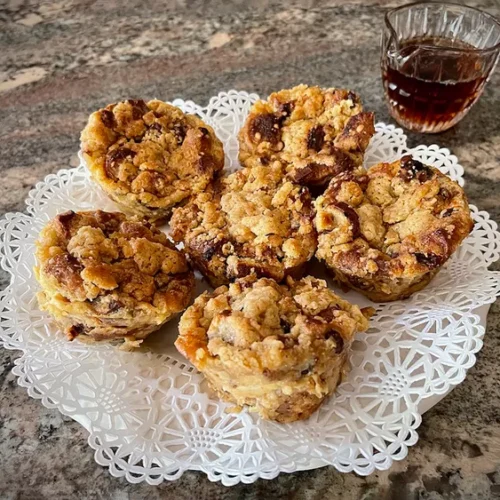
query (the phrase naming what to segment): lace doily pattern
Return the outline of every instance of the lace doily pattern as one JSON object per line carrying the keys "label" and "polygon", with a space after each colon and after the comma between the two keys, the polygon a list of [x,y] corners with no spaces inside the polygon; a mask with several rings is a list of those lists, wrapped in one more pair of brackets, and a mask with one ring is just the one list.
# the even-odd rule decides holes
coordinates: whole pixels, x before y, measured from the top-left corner
{"label": "lace doily pattern", "polygon": [[[27,213],[7,214],[0,222],[0,263],[11,275],[11,283],[0,295],[0,340],[4,347],[24,352],[15,362],[14,372],[31,397],[74,418],[89,431],[89,443],[99,464],[108,467],[113,476],[124,476],[128,481],[154,484],[178,478],[186,470],[199,470],[223,484],[250,483],[259,478],[271,478],[283,473],[331,464],[343,472],[353,471],[362,475],[389,468],[393,460],[403,459],[417,439],[417,429],[421,421],[419,408],[426,399],[444,393],[463,380],[482,344],[484,328],[476,309],[493,302],[500,292],[500,274],[488,270],[488,266],[500,257],[500,234],[488,214],[472,207],[476,228],[430,286],[405,301],[379,305],[370,330],[356,337],[351,358],[352,369],[336,394],[307,421],[284,425],[263,421],[244,411],[238,414],[225,413],[227,406],[211,397],[201,376],[178,355],[172,343],[177,333],[176,321],[167,325],[144,352],[125,353],[103,343],[89,346],[76,341],[69,343],[46,314],[39,311],[36,300],[37,284],[33,275],[35,237],[48,219],[67,209],[116,209],[80,167],[50,175],[29,193]],[[196,113],[213,126],[225,145],[228,171],[238,168],[236,135],[256,95],[232,91],[215,96],[204,109],[190,101],[173,101],[185,111]],[[402,130],[380,122],[366,156],[367,167],[379,161],[391,161],[408,152],[437,167],[463,185],[463,168],[448,150],[433,146],[408,149]],[[363,306],[369,302],[352,291],[347,297]]]}

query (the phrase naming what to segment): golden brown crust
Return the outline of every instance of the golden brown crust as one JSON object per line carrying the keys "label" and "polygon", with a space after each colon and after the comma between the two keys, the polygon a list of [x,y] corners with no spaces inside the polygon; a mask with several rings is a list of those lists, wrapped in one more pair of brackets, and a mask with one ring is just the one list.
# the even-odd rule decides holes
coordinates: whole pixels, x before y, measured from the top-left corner
{"label": "golden brown crust", "polygon": [[70,211],[57,216],[44,227],[37,244],[38,267],[34,270],[43,290],[39,295],[39,301],[42,309],[49,311],[64,328],[71,339],[82,334],[95,340],[108,340],[120,338],[142,339],[188,305],[194,290],[194,276],[183,253],[177,250],[164,234],[147,222],[130,219],[123,214],[98,211],[77,213]]}
{"label": "golden brown crust", "polygon": [[260,276],[269,277],[281,281],[287,275],[298,275],[303,266],[314,254],[316,246],[316,235],[312,220],[314,216],[312,202],[308,189],[284,179],[284,170],[279,166],[243,169],[216,182],[205,192],[197,196],[186,206],[176,209],[171,220],[172,236],[174,240],[184,242],[185,249],[193,263],[204,275],[214,287],[229,283],[233,279],[245,276],[253,272]]}
{"label": "golden brown crust", "polygon": [[180,334],[175,344],[178,350],[186,357],[205,375],[211,386],[222,398],[240,405],[247,405],[264,418],[285,422],[307,418],[338,385],[352,339],[356,332],[367,330],[368,321],[358,307],[350,304],[333,293],[323,281],[308,277],[298,281],[288,278],[286,285],[279,285],[273,280],[252,275],[198,297],[182,316],[179,327]]}
{"label": "golden brown crust", "polygon": [[158,100],[146,102],[142,100],[129,100],[112,104],[92,114],[81,136],[82,152],[94,180],[101,185],[108,195],[122,207],[125,212],[153,221],[167,219],[170,215],[172,208],[195,193],[201,192],[223,167],[224,155],[222,144],[211,127],[195,116],[185,114],[178,108]]}
{"label": "golden brown crust", "polygon": [[317,257],[325,262],[339,281],[361,292],[374,301],[388,301],[402,299],[423,288],[439,270],[472,229],[473,223],[465,194],[459,185],[433,167],[426,166],[408,155],[393,163],[382,163],[371,168],[362,175],[342,174],[332,179],[324,194],[315,201],[316,211],[315,223],[318,233],[318,244]]}
{"label": "golden brown crust", "polygon": [[240,150],[239,159],[244,166],[250,167],[271,165],[276,162],[283,164],[291,179],[303,185],[312,186],[325,186],[332,177],[344,171],[354,171],[362,165],[364,152],[375,131],[373,113],[363,112],[359,97],[351,91],[343,89],[325,89],[300,85],[294,88],[272,93],[267,101],[258,101],[252,107],[249,115],[239,135]]}

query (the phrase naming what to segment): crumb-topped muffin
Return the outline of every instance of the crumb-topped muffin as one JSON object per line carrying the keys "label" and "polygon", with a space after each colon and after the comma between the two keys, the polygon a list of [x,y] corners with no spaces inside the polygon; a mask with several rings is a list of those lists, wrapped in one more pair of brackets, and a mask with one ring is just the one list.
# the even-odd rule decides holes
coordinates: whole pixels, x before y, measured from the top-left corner
{"label": "crumb-topped muffin", "polygon": [[315,223],[318,233],[318,249],[316,254],[333,272],[339,282],[359,291],[374,301],[390,301],[405,298],[425,287],[473,228],[473,223],[465,194],[459,185],[435,168],[427,166],[408,155],[392,163],[381,163],[371,168],[363,175],[342,174],[331,181],[323,196],[317,197]]}
{"label": "crumb-topped muffin", "polygon": [[153,221],[167,221],[173,207],[184,201],[193,194],[203,191],[207,185],[224,166],[224,154],[221,141],[217,138],[212,128],[195,115],[184,114],[179,108],[158,100],[146,102],[142,100],[127,100],[107,107],[91,114],[87,125],[81,134],[81,147],[84,158],[93,178],[125,212]]}
{"label": "crumb-topped muffin", "polygon": [[124,339],[131,346],[136,345],[176,314],[185,309],[191,300],[195,285],[194,274],[189,268],[184,254],[176,249],[163,233],[148,223],[127,218],[124,214],[99,211],[77,212],[70,211],[59,215],[49,222],[41,232],[37,245],[36,253],[38,265],[35,269],[36,276],[43,289],[38,295],[40,307],[50,313],[64,329],[70,340],[78,336],[83,339],[102,340]]}
{"label": "crumb-topped muffin", "polygon": [[375,131],[373,113],[364,112],[359,98],[354,92],[344,89],[324,89],[300,85],[291,89],[283,90],[271,94],[267,101],[260,100],[253,105],[246,121],[239,135],[240,148],[239,159],[244,166],[251,167],[279,162],[285,165],[289,176],[297,183],[309,186],[325,186],[332,177],[344,171],[353,171],[362,165],[364,154],[369,142]]}
{"label": "crumb-topped muffin", "polygon": [[213,390],[223,399],[241,406],[246,405],[266,419],[289,422],[308,418],[335,389],[341,380],[342,372],[354,334],[367,329],[368,321],[359,308],[342,299],[329,289],[324,281],[309,276],[297,282],[288,277],[287,284],[279,285],[273,280],[252,275],[198,297],[182,316],[179,327],[180,334],[175,344],[177,348],[207,379]]}
{"label": "crumb-topped muffin", "polygon": [[308,189],[284,179],[282,166],[273,166],[239,170],[213,184],[206,192],[198,194],[186,206],[176,209],[171,220],[172,237],[178,242],[182,241],[191,260],[209,281],[213,287],[228,283],[236,278],[245,276],[251,273],[281,281],[287,275],[300,275],[304,264],[314,255],[316,247],[316,234],[313,224],[313,203]]}

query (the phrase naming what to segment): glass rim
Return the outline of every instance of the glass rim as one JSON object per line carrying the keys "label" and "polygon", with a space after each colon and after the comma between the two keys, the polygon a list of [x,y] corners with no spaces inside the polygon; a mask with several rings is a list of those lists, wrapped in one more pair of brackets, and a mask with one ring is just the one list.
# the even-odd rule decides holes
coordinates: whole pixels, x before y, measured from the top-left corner
{"label": "glass rim", "polygon": [[[479,13],[492,21],[500,30],[500,20],[491,14],[478,8],[452,2],[440,2],[419,1],[407,4],[391,9],[385,13],[384,18],[386,27],[391,31],[391,35],[397,40],[398,38],[397,34],[389,18],[389,16],[395,13],[412,7],[425,5],[428,6],[439,6],[437,5],[458,7]],[[474,47],[469,48],[449,47],[437,47],[434,45],[427,45],[424,43],[418,47],[430,50],[435,50],[451,52],[459,52],[468,53],[473,52],[482,54],[494,52],[500,49],[500,41],[491,47],[482,49]]]}

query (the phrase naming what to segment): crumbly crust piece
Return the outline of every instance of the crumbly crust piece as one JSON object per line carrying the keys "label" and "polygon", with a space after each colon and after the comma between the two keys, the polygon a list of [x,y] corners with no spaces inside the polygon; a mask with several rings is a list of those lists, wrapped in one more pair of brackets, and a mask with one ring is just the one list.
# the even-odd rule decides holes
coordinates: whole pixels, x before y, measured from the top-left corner
{"label": "crumbly crust piece", "polygon": [[65,329],[70,339],[81,334],[96,340],[108,340],[120,338],[143,339],[177,313],[185,309],[191,300],[195,285],[193,272],[189,268],[184,254],[176,249],[164,234],[147,222],[131,219],[120,213],[98,211],[68,212],[59,215],[47,224],[40,234],[36,253],[38,265],[35,269],[37,278],[44,290],[38,295],[41,308],[50,312]]}
{"label": "crumbly crust piece", "polygon": [[142,100],[128,100],[114,104],[91,114],[87,125],[81,135],[81,148],[92,177],[125,212],[152,220],[165,220],[170,215],[172,208],[193,194],[201,192],[223,167],[224,155],[222,144],[211,127],[196,116],[184,114],[179,108],[158,100],[146,102]]}
{"label": "crumbly crust piece", "polygon": [[210,282],[213,287],[228,283],[236,278],[245,276],[253,272],[260,276],[270,277],[280,281],[287,275],[297,275],[305,264],[314,254],[316,247],[316,234],[313,224],[314,214],[312,200],[308,189],[284,179],[284,172],[281,165],[240,170],[212,184],[207,191],[196,196],[186,206],[176,209],[171,220],[172,236],[175,241],[182,241],[191,260]]}
{"label": "crumbly crust piece", "polygon": [[291,179],[300,184],[310,186],[325,186],[332,177],[344,171],[354,171],[362,165],[364,152],[375,131],[373,113],[363,112],[359,97],[354,92],[344,89],[325,89],[300,85],[291,89],[283,90],[271,94],[267,101],[257,101],[252,107],[249,115],[239,135],[240,150],[239,157],[242,164],[247,167],[272,164],[278,162],[286,166],[287,172]]}
{"label": "crumbly crust piece", "polygon": [[175,344],[178,350],[194,364],[206,377],[212,388],[224,399],[240,405],[247,405],[266,419],[288,422],[307,418],[338,385],[354,333],[368,329],[368,321],[358,307],[342,299],[327,287],[325,282],[312,277],[306,277],[299,281],[288,278],[287,284],[279,285],[273,280],[250,275],[227,286],[223,286],[210,293],[204,292],[182,316],[179,327],[180,334]]}
{"label": "crumbly crust piece", "polygon": [[332,179],[323,196],[318,197],[315,203],[316,210],[315,223],[318,233],[318,248],[316,256],[325,262],[340,282],[363,293],[373,301],[391,301],[405,298],[426,285],[448,259],[474,227],[465,193],[458,184],[433,167],[427,166],[407,155],[395,162],[378,164],[360,176],[344,173]]}

